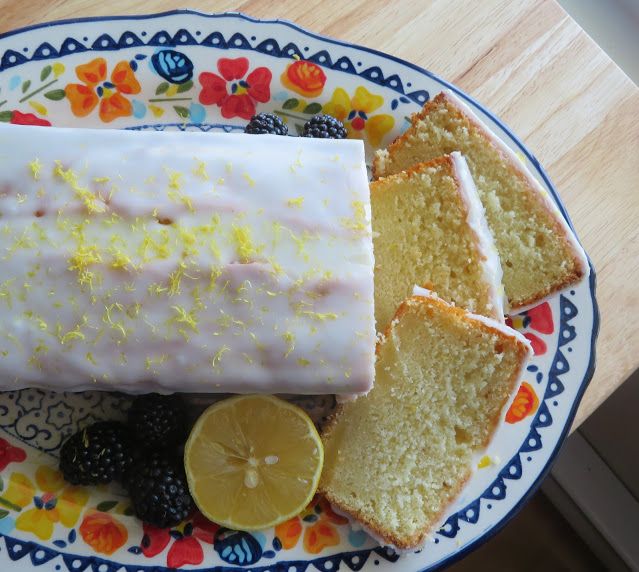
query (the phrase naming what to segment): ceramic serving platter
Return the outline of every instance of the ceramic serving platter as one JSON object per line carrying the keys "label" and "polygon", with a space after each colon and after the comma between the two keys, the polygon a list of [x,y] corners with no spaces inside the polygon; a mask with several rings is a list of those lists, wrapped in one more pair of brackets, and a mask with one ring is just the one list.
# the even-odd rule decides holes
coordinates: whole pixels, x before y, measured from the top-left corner
{"label": "ceramic serving platter", "polygon": [[[196,514],[177,528],[167,530],[144,526],[132,516],[125,493],[115,486],[84,488],[66,486],[56,468],[61,442],[76,429],[98,419],[122,418],[130,401],[125,395],[104,393],[65,394],[33,390],[0,393],[0,570],[131,572],[176,569],[278,571],[386,570],[411,572],[442,567],[486,541],[512,517],[543,478],[568,429],[580,399],[593,372],[598,317],[592,272],[589,280],[508,321],[531,341],[536,354],[485,455],[480,457],[473,477],[421,552],[400,555],[382,547],[319,498],[302,514],[277,528],[250,534],[221,528]],[[364,139],[369,160],[373,150],[386,145],[408,126],[408,117],[442,89],[453,89],[520,156],[564,211],[555,189],[536,159],[495,115],[458,89],[420,67],[373,50],[322,37],[284,21],[258,21],[239,14],[205,15],[182,10],[163,14],[54,22],[8,33],[0,37],[0,121],[23,124],[164,131],[170,129],[239,132],[256,111],[272,111],[285,118],[294,135],[309,117],[322,111],[343,120],[351,137]],[[331,400],[303,398],[300,404],[320,412]]]}

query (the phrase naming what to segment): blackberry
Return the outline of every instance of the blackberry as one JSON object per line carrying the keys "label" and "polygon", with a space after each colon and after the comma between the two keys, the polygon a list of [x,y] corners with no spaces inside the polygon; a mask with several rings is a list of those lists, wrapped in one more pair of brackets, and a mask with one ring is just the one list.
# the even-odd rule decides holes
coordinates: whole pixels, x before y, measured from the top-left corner
{"label": "blackberry", "polygon": [[182,463],[168,456],[164,453],[156,451],[139,460],[132,469],[127,484],[133,507],[136,516],[145,522],[160,528],[172,527],[178,524],[189,516],[194,506],[188,487]]}
{"label": "blackberry", "polygon": [[74,485],[86,485],[105,484],[115,480],[124,480],[134,460],[134,449],[125,425],[118,422],[103,421],[95,423],[71,436],[62,446],[60,454],[60,469],[66,481]]}
{"label": "blackberry", "polygon": [[263,134],[286,135],[288,134],[288,129],[286,125],[278,115],[267,113],[260,113],[253,116],[243,132],[251,134]]}
{"label": "blackberry", "polygon": [[343,139],[347,137],[347,132],[342,122],[332,116],[324,114],[320,114],[313,117],[305,123],[302,136],[304,137],[338,139]]}
{"label": "blackberry", "polygon": [[148,394],[136,397],[128,413],[128,424],[131,430],[132,436],[141,446],[154,448],[159,446],[163,447],[181,445],[185,441],[187,428],[186,423],[186,414],[183,402],[179,396],[173,395]]}

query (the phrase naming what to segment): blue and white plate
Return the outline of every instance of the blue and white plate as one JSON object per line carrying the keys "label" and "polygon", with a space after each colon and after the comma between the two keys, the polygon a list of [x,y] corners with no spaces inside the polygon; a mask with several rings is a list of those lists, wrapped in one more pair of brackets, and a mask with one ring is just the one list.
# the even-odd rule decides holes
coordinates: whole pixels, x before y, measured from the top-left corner
{"label": "blue and white plate", "polygon": [[[66,486],[56,468],[60,443],[79,426],[96,419],[121,417],[129,402],[126,396],[99,393],[59,394],[35,390],[0,393],[0,570],[121,572],[162,571],[169,569],[283,571],[383,570],[410,571],[442,567],[485,542],[513,516],[539,484],[564,438],[594,367],[594,343],[598,326],[594,271],[589,280],[510,321],[530,339],[536,352],[514,402],[500,423],[493,441],[472,478],[422,551],[401,556],[381,547],[319,498],[300,516],[276,528],[252,534],[222,529],[197,515],[172,531],[145,527],[132,516],[125,493],[116,487],[82,488]],[[184,10],[155,15],[78,20],[39,25],[0,36],[0,121],[41,125],[105,127],[144,130],[240,130],[255,111],[274,111],[286,119],[293,134],[311,115],[324,111],[344,120],[350,136],[364,139],[368,153],[387,144],[408,126],[408,116],[445,87],[453,90],[517,152],[564,211],[557,194],[537,160],[497,117],[458,89],[416,65],[373,50],[319,36],[285,21],[259,21],[239,14],[205,15]],[[323,404],[304,399],[304,405],[321,409]]]}

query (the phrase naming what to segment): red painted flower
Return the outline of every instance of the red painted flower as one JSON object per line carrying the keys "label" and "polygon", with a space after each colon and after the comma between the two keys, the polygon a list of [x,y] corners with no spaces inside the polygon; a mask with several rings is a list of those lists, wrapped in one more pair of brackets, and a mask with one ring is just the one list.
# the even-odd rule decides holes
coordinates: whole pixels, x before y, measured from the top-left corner
{"label": "red painted flower", "polygon": [[12,124],[22,125],[39,126],[51,126],[51,124],[48,120],[40,118],[35,115],[31,113],[24,113],[14,110],[11,117],[10,122]]}
{"label": "red painted flower", "polygon": [[9,442],[4,439],[0,438],[0,471],[4,470],[11,462],[21,463],[26,459],[26,454],[24,450],[18,447],[15,447],[9,444]]}
{"label": "red painted flower", "polygon": [[526,313],[529,320],[526,325],[539,332],[545,334],[551,334],[554,330],[552,311],[548,302],[545,302],[529,310]]}
{"label": "red painted flower", "polygon": [[249,62],[247,58],[241,57],[236,59],[222,58],[217,61],[217,68],[220,75],[210,72],[202,72],[199,77],[202,88],[199,97],[200,104],[209,105],[218,105],[224,118],[240,117],[249,120],[256,112],[256,103],[266,103],[270,98],[270,84],[272,76],[270,70],[265,67],[259,67],[247,74],[249,67]]}
{"label": "red painted flower", "polygon": [[[516,316],[507,318],[506,322],[509,326],[519,330],[523,330],[529,328],[545,335],[554,333],[554,325],[551,307],[548,302],[544,303]],[[547,344],[537,335],[531,332],[524,332],[524,336],[529,340],[536,356],[546,354],[547,348]]]}
{"label": "red painted flower", "polygon": [[171,568],[179,568],[187,564],[196,565],[203,561],[204,555],[200,542],[213,544],[215,534],[219,526],[209,521],[198,512],[191,521],[174,529],[161,529],[147,524],[143,525],[144,534],[141,544],[142,553],[147,557],[152,557],[162,552],[173,539],[173,543],[167,554],[167,566]]}

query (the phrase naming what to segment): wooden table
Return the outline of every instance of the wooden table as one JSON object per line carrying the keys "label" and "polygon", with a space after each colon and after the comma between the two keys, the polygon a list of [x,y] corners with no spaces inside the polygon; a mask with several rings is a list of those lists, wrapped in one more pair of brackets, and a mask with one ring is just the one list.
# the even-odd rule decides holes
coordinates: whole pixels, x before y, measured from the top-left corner
{"label": "wooden table", "polygon": [[[187,7],[204,11],[240,11],[257,17],[289,19],[316,32],[375,48],[420,65],[453,82],[497,113],[526,143],[545,166],[565,202],[580,237],[597,270],[601,325],[597,353],[597,370],[576,417],[575,428],[639,366],[639,329],[634,311],[639,310],[639,89],[553,0],[486,0],[476,3],[463,0],[351,0],[347,2],[336,0],[249,0],[245,2],[188,0]],[[0,33],[18,27],[51,20],[84,16],[149,13],[179,7],[168,0],[21,0],[0,0]]]}

